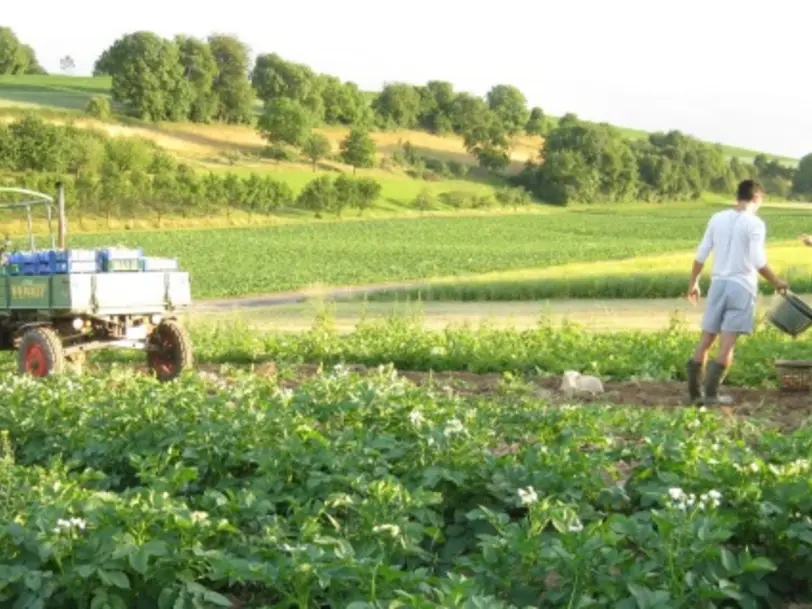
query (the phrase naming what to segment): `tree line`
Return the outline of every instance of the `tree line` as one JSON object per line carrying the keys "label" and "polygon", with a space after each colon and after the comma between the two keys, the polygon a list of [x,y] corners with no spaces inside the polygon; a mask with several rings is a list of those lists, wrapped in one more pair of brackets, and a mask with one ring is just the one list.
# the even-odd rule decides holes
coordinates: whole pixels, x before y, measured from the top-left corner
{"label": "tree line", "polygon": [[731,194],[740,180],[751,178],[760,180],[769,193],[783,197],[807,197],[812,195],[812,155],[803,160],[797,169],[758,154],[753,163],[744,163],[737,157],[729,158],[722,146],[709,144],[677,131],[650,134],[646,139],[632,141],[616,128],[606,124],[590,124],[573,118],[564,120],[546,136],[542,162],[528,162],[523,171],[513,179],[543,201],[559,204],[566,204],[573,201],[594,202],[615,202],[637,200],[657,202],[699,199],[705,192]]}
{"label": "tree line", "polygon": [[[557,204],[635,200],[660,201],[696,199],[707,191],[729,194],[737,181],[748,177],[762,180],[769,194],[799,198],[812,196],[811,159],[807,156],[796,169],[759,155],[752,164],[728,156],[721,145],[709,144],[676,131],[654,134],[636,141],[610,125],[587,122],[570,113],[555,121],[539,107],[529,108],[524,94],[514,86],[499,83],[483,97],[456,91],[451,83],[433,80],[422,86],[391,82],[370,98],[354,83],[316,72],[306,65],[285,60],[276,53],[260,54],[252,63],[248,46],[234,36],[215,34],[204,40],[180,35],[170,40],[142,30],[120,37],[96,61],[94,73],[112,77],[112,97],[129,113],[146,121],[177,120],[254,124],[269,144],[265,155],[282,161],[301,154],[313,162],[314,171],[319,160],[332,156],[328,140],[312,130],[322,124],[349,126],[349,134],[341,144],[339,159],[356,169],[375,165],[375,145],[369,136],[371,129],[423,129],[436,134],[458,134],[482,168],[501,174],[508,165],[515,136],[525,134],[544,136],[538,159],[529,161],[522,172],[509,180],[540,200]],[[88,110],[102,119],[110,113],[103,99],[92,99]],[[264,105],[258,116],[255,110],[257,99]]]}
{"label": "tree line", "polygon": [[[361,215],[381,197],[383,187],[377,180],[340,173],[320,175],[309,181],[298,194],[287,183],[257,172],[242,175],[232,172],[200,172],[176,159],[151,142],[135,138],[111,137],[97,131],[49,123],[30,113],[8,125],[0,125],[0,186],[20,186],[53,194],[57,181],[62,181],[66,189],[66,201],[70,215],[81,225],[84,217],[90,216],[105,217],[109,223],[114,219],[148,216],[157,218],[158,226],[168,214],[179,214],[185,217],[230,214],[236,210],[259,215],[294,209],[312,212],[318,217],[330,213],[340,217],[345,210],[353,208]],[[530,202],[518,189],[504,189],[492,200],[464,192],[442,193],[436,200],[453,207],[482,207],[499,204],[516,206]],[[424,211],[432,208],[436,197],[424,190],[411,202],[415,209]]]}

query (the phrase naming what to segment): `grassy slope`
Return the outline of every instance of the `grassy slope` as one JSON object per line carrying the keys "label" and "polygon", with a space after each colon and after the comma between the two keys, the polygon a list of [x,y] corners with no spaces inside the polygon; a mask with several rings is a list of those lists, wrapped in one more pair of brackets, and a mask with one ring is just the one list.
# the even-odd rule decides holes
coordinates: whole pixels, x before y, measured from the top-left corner
{"label": "grassy slope", "polygon": [[[30,76],[0,77],[0,106],[25,106],[55,110],[82,110],[92,95],[109,95],[110,78],[55,76]],[[471,160],[464,150],[459,137],[438,137],[412,132],[408,133],[380,134],[377,141],[384,151],[400,139],[409,139],[418,148],[422,148],[425,154],[438,153],[440,157]],[[170,129],[178,133],[183,133],[191,139],[199,139],[198,143],[204,147],[210,144],[220,148],[229,140],[237,147],[254,146],[259,138],[251,131],[251,137],[246,137],[239,128],[223,129],[194,126],[185,126],[178,129]],[[513,157],[519,164],[536,153],[540,139],[527,137],[517,139]],[[738,147],[724,146],[728,154],[751,159],[759,152]],[[646,132],[629,128],[621,128],[631,140],[646,137]],[[773,154],[778,159],[788,162],[797,162],[792,158]]]}

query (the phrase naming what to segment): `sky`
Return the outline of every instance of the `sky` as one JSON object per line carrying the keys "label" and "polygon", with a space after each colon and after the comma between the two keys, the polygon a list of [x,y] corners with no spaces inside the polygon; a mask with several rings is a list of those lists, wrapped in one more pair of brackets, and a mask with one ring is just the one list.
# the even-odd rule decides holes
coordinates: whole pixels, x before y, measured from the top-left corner
{"label": "sky", "polygon": [[812,55],[808,33],[812,4],[801,0],[612,0],[502,0],[496,3],[465,0],[411,0],[402,3],[367,0],[309,0],[298,3],[287,0],[143,0],[115,9],[111,0],[46,0],[23,2],[6,0],[0,14],[0,25],[10,26],[24,42],[33,46],[41,63],[48,71],[59,72],[59,59],[69,53],[76,62],[76,74],[89,74],[98,55],[123,34],[146,29],[169,38],[179,33],[203,37],[215,32],[238,35],[255,54],[272,52],[372,90],[394,81],[422,84],[429,80],[450,80],[457,90],[483,94],[494,84],[513,84],[521,89],[531,105],[538,105],[551,115],[574,112],[583,118],[647,130],[677,129],[704,139],[796,157],[812,152],[812,82],[808,63],[801,58]]}

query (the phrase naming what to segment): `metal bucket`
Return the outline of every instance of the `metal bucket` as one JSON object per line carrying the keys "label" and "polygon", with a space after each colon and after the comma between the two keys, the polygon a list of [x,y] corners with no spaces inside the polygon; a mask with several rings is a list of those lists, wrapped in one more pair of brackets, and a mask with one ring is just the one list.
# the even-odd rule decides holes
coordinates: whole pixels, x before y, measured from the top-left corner
{"label": "metal bucket", "polygon": [[809,328],[812,324],[812,309],[796,295],[790,292],[786,292],[768,314],[768,320],[777,328],[783,332],[793,337],[797,337]]}

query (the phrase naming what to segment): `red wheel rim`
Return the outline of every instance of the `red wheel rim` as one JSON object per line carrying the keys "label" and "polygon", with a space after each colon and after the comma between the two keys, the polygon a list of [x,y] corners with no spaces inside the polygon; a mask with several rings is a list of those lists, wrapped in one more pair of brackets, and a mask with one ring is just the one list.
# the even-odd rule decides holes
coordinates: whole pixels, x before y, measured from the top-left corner
{"label": "red wheel rim", "polygon": [[46,377],[48,370],[47,359],[44,351],[40,345],[36,344],[32,344],[27,347],[24,358],[24,363],[25,371],[30,374],[37,377]]}
{"label": "red wheel rim", "polygon": [[159,350],[149,351],[149,358],[150,364],[154,371],[163,377],[171,376],[176,371],[176,364],[174,354],[175,346],[171,338],[161,335],[160,331],[156,331],[151,342],[153,347],[155,347]]}

